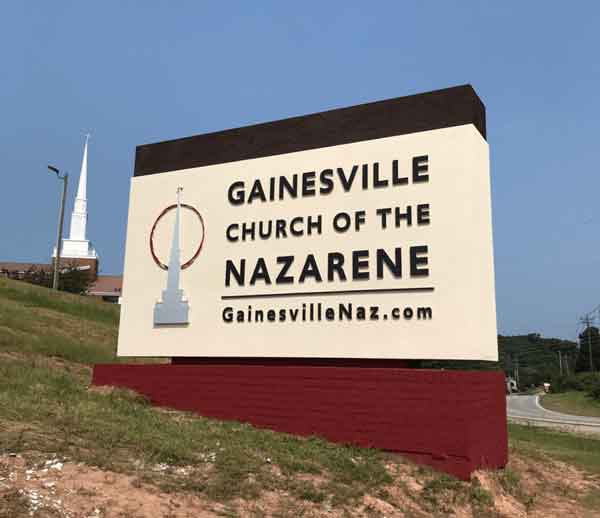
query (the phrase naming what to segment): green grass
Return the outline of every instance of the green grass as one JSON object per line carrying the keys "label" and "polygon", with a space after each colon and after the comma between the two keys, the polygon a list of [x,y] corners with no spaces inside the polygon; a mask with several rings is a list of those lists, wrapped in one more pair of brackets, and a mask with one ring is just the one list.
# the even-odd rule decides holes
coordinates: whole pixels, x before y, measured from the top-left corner
{"label": "green grass", "polygon": [[[306,500],[321,501],[324,497],[320,489],[308,482],[298,485],[292,479],[299,473],[312,475],[326,474],[331,483],[352,487],[355,498],[374,487],[389,483],[391,479],[384,466],[385,456],[378,451],[335,445],[320,439],[304,439],[257,429],[238,423],[217,421],[178,413],[174,415],[154,409],[139,396],[127,391],[116,390],[108,394],[87,390],[88,377],[85,372],[66,372],[54,369],[40,360],[11,360],[0,363],[0,420],[6,428],[2,433],[4,450],[13,451],[38,450],[63,454],[107,469],[126,470],[133,458],[147,465],[164,463],[174,466],[192,466],[201,471],[210,471],[211,476],[190,488],[219,500],[240,496],[250,496],[260,488],[270,487],[289,490]],[[272,466],[277,465],[282,475],[275,476]]]}
{"label": "green grass", "polygon": [[600,507],[600,489],[593,489],[585,494],[581,499],[581,502],[589,509],[597,511]]}
{"label": "green grass", "polygon": [[524,453],[529,456],[540,457],[545,454],[551,457],[574,465],[589,472],[600,475],[600,438],[587,437],[565,432],[557,431],[535,426],[509,424],[509,433],[511,448],[518,452]]}
{"label": "green grass", "polygon": [[[347,511],[354,509],[364,494],[376,494],[393,501],[386,489],[392,483],[403,484],[391,476],[387,466],[391,463],[406,465],[402,459],[376,450],[334,444],[318,438],[301,438],[254,428],[240,423],[218,421],[180,412],[155,409],[141,396],[130,391],[90,389],[91,364],[115,361],[119,308],[83,297],[59,293],[22,283],[0,279],[0,452],[21,452],[25,455],[60,455],[106,469],[132,474],[141,482],[148,482],[166,491],[186,491],[234,506],[235,497],[253,501],[265,490],[278,491],[291,496],[303,505],[338,507]],[[600,474],[600,441],[531,427],[510,425],[510,437],[512,450],[543,461],[545,455],[571,463],[594,474]],[[409,464],[408,471],[422,481],[422,491],[406,491],[428,514],[443,515],[458,505],[470,507],[476,516],[493,516],[493,495],[476,482],[467,483]],[[534,498],[522,491],[518,473],[506,470],[496,474],[503,489],[530,506]],[[6,494],[0,504],[14,509],[6,516],[13,516],[22,504],[17,494]],[[299,516],[304,511],[292,504],[281,516]],[[598,496],[591,491],[585,505],[593,505]],[[152,469],[164,463],[166,470]]]}
{"label": "green grass", "polygon": [[113,326],[109,326],[74,318],[61,318],[52,313],[42,312],[35,308],[31,308],[19,303],[13,302],[9,304],[0,299],[0,351],[59,358],[73,362],[88,364],[112,362],[116,359],[115,354],[116,332]]}
{"label": "green grass", "polygon": [[120,310],[119,305],[107,304],[90,297],[84,297],[63,292],[55,292],[51,290],[21,282],[0,278],[0,292],[3,299],[19,303],[27,308],[42,308],[59,312],[63,314],[86,320],[108,324],[114,326],[118,324]]}
{"label": "green grass", "polygon": [[[117,358],[116,353],[117,331],[119,319],[119,306],[103,302],[93,298],[59,292],[17,281],[0,278],[0,353],[13,353],[21,355],[49,357],[87,365],[125,361],[141,361],[129,359]],[[164,361],[147,357],[144,362]]]}
{"label": "green grass", "polygon": [[480,514],[485,511],[489,511],[493,504],[493,498],[490,492],[485,489],[476,481],[472,483],[465,483],[447,475],[441,475],[428,481],[424,486],[422,492],[422,497],[427,509],[432,512],[441,512],[445,514],[451,514],[456,504],[462,504],[469,503],[472,507],[474,511],[478,511]]}
{"label": "green grass", "polygon": [[[336,445],[317,438],[303,439],[254,428],[234,422],[221,422],[181,413],[160,411],[148,405],[144,398],[127,391],[115,390],[108,393],[88,389],[91,371],[89,364],[115,361],[118,308],[104,303],[3,279],[0,284],[0,448],[6,451],[36,450],[63,454],[107,469],[131,471],[132,462],[140,462],[147,466],[163,463],[173,466],[191,466],[199,476],[183,480],[174,473],[159,477],[164,488],[182,488],[202,493],[217,500],[226,500],[238,496],[250,498],[265,488],[285,489],[305,501],[322,502],[326,495],[317,483],[295,480],[298,474],[326,478],[328,492],[349,490],[352,499],[356,499],[370,489],[392,481],[385,467],[386,456],[379,451]],[[145,479],[155,478],[151,470],[145,470]]]}
{"label": "green grass", "polygon": [[600,401],[595,400],[586,395],[586,393],[578,391],[563,392],[565,393],[549,394],[545,395],[541,398],[540,402],[544,408],[554,411],[579,416],[600,417]]}

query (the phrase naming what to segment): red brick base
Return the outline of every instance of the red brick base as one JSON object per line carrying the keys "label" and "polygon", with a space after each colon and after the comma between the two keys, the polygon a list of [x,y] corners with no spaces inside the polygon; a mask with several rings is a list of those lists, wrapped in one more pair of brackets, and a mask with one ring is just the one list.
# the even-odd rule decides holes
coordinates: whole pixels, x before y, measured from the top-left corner
{"label": "red brick base", "polygon": [[222,362],[206,360],[193,364],[120,364],[98,365],[94,367],[93,384],[128,387],[149,397],[153,404],[191,411],[212,418],[247,422],[256,426],[299,435],[318,435],[333,441],[383,449],[400,453],[420,462],[467,480],[477,468],[499,468],[506,465],[508,452],[504,373],[485,371],[441,371],[352,364],[341,366],[295,364],[291,361]]}

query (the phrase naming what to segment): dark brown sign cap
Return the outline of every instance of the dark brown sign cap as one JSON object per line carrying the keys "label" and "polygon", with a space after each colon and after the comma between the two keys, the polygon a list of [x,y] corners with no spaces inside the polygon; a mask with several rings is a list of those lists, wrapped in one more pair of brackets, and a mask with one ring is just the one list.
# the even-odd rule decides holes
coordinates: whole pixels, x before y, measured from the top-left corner
{"label": "dark brown sign cap", "polygon": [[486,139],[485,107],[470,84],[455,87],[296,117],[152,144],[137,146],[136,153],[134,176],[139,176],[295,152],[393,136],[469,124],[473,124]]}

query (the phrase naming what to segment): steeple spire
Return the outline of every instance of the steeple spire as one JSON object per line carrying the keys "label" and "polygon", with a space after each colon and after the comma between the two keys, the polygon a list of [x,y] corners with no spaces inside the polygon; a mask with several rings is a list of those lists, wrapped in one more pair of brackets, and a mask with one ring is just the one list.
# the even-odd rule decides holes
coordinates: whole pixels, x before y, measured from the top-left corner
{"label": "steeple spire", "polygon": [[87,164],[88,146],[89,134],[87,134],[85,142],[78,187],[77,194],[71,219],[70,235],[69,240],[86,240],[87,209]]}
{"label": "steeple spire", "polygon": [[80,175],[76,200],[87,200],[86,189],[87,191],[87,164],[88,144],[90,133],[86,134],[86,138],[84,146],[84,150],[81,168]]}
{"label": "steeple spire", "polygon": [[61,257],[66,258],[91,259],[96,259],[97,255],[91,243],[86,238],[87,214],[87,185],[88,163],[88,150],[89,134],[87,134],[85,141],[78,187],[73,210],[71,217],[69,238],[63,240]]}

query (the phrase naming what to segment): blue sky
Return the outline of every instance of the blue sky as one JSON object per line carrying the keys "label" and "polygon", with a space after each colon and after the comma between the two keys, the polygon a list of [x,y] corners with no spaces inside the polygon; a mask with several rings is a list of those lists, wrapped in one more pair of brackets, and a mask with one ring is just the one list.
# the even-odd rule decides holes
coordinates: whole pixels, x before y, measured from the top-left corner
{"label": "blue sky", "polygon": [[593,2],[453,2],[202,2],[198,1],[4,2],[0,19],[0,157],[2,161],[0,193],[0,260],[46,261],[54,243],[60,183],[45,170],[48,162],[72,172],[67,223],[75,190],[85,132],[90,131],[89,215],[88,232],[100,254],[103,273],[122,272],[129,183],[136,145],[441,88],[471,82],[486,105],[492,173],[498,324],[502,334],[539,332],[546,336],[574,338],[578,316],[600,303],[599,129],[600,113],[599,3]]}

